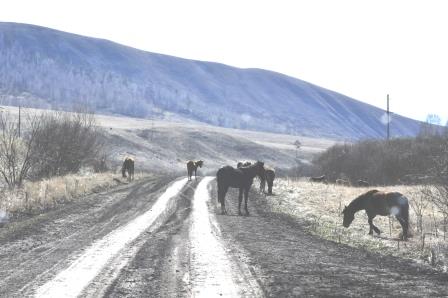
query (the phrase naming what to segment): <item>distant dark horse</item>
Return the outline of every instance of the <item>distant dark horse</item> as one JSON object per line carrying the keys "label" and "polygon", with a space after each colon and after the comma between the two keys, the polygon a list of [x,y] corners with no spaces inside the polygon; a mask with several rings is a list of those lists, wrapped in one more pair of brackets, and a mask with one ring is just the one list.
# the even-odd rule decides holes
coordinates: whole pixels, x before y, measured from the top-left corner
{"label": "distant dark horse", "polygon": [[201,168],[203,164],[203,161],[201,160],[194,162],[196,161],[188,161],[187,164],[187,170],[188,180],[191,181],[192,179],[193,171],[196,179],[197,169],[199,167]]}
{"label": "distant dark horse", "polygon": [[272,190],[273,184],[275,177],[275,170],[272,168],[265,166],[265,173],[264,177],[261,177],[260,182],[260,191],[264,193],[265,191],[266,182],[267,182],[268,188],[268,195],[272,195]]}
{"label": "distant dark horse", "polygon": [[[122,177],[124,178],[128,177],[129,182],[130,181],[134,179],[134,159],[130,157],[126,157],[123,163],[121,171],[122,171]],[[126,174],[127,172],[128,176]]]}
{"label": "distant dark horse", "polygon": [[239,188],[239,195],[238,214],[241,215],[241,211],[240,211],[242,200],[243,193],[244,191],[245,205],[245,210],[247,215],[249,215],[247,204],[249,191],[252,184],[255,176],[264,177],[264,163],[259,161],[258,160],[255,164],[245,167],[238,168],[236,169],[230,166],[225,166],[219,169],[216,174],[217,180],[218,196],[218,200],[221,204],[221,210],[223,215],[227,213],[225,206],[225,196],[227,192],[229,187],[234,188]]}
{"label": "distant dark horse", "polygon": [[326,178],[326,176],[324,175],[317,177],[310,177],[309,181],[312,182],[320,182],[327,183]]}
{"label": "distant dark horse", "polygon": [[396,192],[381,192],[377,190],[371,190],[361,195],[352,201],[342,212],[344,216],[343,223],[343,227],[349,227],[354,218],[355,213],[361,210],[365,210],[368,217],[368,222],[370,227],[369,234],[372,235],[374,230],[378,234],[382,233],[373,223],[373,219],[378,215],[384,216],[393,215],[397,218],[403,230],[402,239],[406,240],[408,236],[409,222],[409,206],[408,199],[400,193]]}
{"label": "distant dark horse", "polygon": [[364,180],[358,180],[358,186],[363,187],[368,187],[370,186],[369,182],[368,182]]}

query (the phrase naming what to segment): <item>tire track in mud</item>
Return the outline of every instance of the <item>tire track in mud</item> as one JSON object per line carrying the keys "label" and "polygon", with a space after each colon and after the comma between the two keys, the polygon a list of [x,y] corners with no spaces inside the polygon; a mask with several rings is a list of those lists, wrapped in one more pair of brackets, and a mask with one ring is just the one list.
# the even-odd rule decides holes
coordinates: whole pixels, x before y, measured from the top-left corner
{"label": "tire track in mud", "polygon": [[[157,197],[156,194],[167,185],[167,181],[171,181],[173,177],[155,175],[139,182],[119,186],[112,189],[61,205],[57,208],[41,214],[32,216],[12,223],[0,230],[0,262],[2,266],[0,273],[0,279],[1,297],[23,297],[35,284],[42,283],[61,269],[69,265],[70,257],[95,241],[129,220],[130,218],[142,213],[139,208],[148,209]],[[143,191],[146,193],[145,199],[141,199],[137,194]],[[114,214],[110,213],[111,208],[115,210]]]}
{"label": "tire track in mud", "polygon": [[210,190],[214,177],[203,177],[198,184],[194,181],[188,186],[185,194],[182,198],[177,210],[163,227],[146,240],[131,262],[127,265],[105,294],[108,297],[261,297],[265,296],[253,271],[246,263],[248,259],[244,257],[242,253],[235,254],[233,244],[223,240],[220,226],[217,222],[214,205],[211,201]]}
{"label": "tire track in mud", "polygon": [[252,275],[250,271],[246,270],[241,264],[235,263],[225,246],[222,240],[221,233],[215,217],[214,213],[209,211],[208,204],[210,200],[210,183],[215,177],[205,177],[199,184],[194,195],[193,207],[191,217],[192,222],[189,239],[191,244],[190,259],[190,287],[191,295],[195,297],[213,297],[217,296],[232,297],[238,297],[242,296],[253,297],[262,297],[263,293],[256,280]]}
{"label": "tire track in mud", "polygon": [[[173,211],[174,199],[186,184],[187,180],[186,178],[172,184],[150,209],[130,222],[125,225],[120,227],[94,243],[66,269],[60,272],[51,280],[37,289],[34,293],[36,297],[76,297],[81,294],[85,296],[96,296],[101,293],[102,289],[107,287],[107,282],[111,282],[138,249],[138,241],[130,246],[130,244],[140,236],[146,230],[153,230],[159,227],[170,216]],[[100,273],[105,276],[97,286],[84,292],[89,285]]]}

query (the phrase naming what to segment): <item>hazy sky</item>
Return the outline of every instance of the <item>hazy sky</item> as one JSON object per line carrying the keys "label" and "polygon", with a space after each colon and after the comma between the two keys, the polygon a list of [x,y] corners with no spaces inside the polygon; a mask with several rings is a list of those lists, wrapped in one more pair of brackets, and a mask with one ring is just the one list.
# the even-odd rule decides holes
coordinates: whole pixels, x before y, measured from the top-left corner
{"label": "hazy sky", "polygon": [[385,109],[386,93],[391,95],[391,111],[423,121],[428,113],[437,113],[446,122],[448,114],[448,1],[440,0],[415,1],[411,0],[377,0],[373,1],[353,0],[268,1],[258,0],[175,0],[145,1],[79,0],[75,1],[47,0],[0,0],[0,20],[35,24],[75,33],[108,39],[144,50],[199,60],[214,61],[245,68],[250,67],[270,69],[296,77]]}

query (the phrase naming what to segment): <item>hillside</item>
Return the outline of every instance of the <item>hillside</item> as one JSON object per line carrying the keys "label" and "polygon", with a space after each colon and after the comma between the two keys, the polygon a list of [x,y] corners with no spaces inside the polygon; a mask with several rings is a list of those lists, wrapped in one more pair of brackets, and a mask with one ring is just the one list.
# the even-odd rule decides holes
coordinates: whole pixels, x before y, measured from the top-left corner
{"label": "hillside", "polygon": [[[217,126],[338,139],[357,139],[371,137],[384,137],[384,126],[380,121],[385,111],[337,93],[300,80],[277,73],[259,69],[241,69],[220,64],[184,59],[142,51],[105,40],[86,37],[36,26],[13,23],[0,23],[0,96],[2,104],[17,105],[19,98],[24,106],[40,108],[60,108],[69,109],[77,105],[89,106],[99,113],[114,114],[145,118],[193,120]],[[392,136],[416,135],[419,128],[419,122],[395,115],[392,127]]]}

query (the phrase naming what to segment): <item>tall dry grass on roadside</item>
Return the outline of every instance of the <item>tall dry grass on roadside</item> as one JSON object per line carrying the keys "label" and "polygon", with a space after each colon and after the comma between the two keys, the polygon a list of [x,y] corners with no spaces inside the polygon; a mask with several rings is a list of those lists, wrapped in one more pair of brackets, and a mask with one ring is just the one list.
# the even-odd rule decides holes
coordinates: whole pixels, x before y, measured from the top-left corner
{"label": "tall dry grass on roadside", "polygon": [[[0,210],[7,213],[38,213],[45,210],[54,208],[58,205],[63,203],[81,199],[87,195],[113,187],[126,182],[116,174],[108,172],[109,173],[93,173],[82,175],[77,174],[55,177],[35,182],[25,182],[22,189],[6,190],[0,194]],[[142,178],[144,174],[136,173],[135,180]]]}

